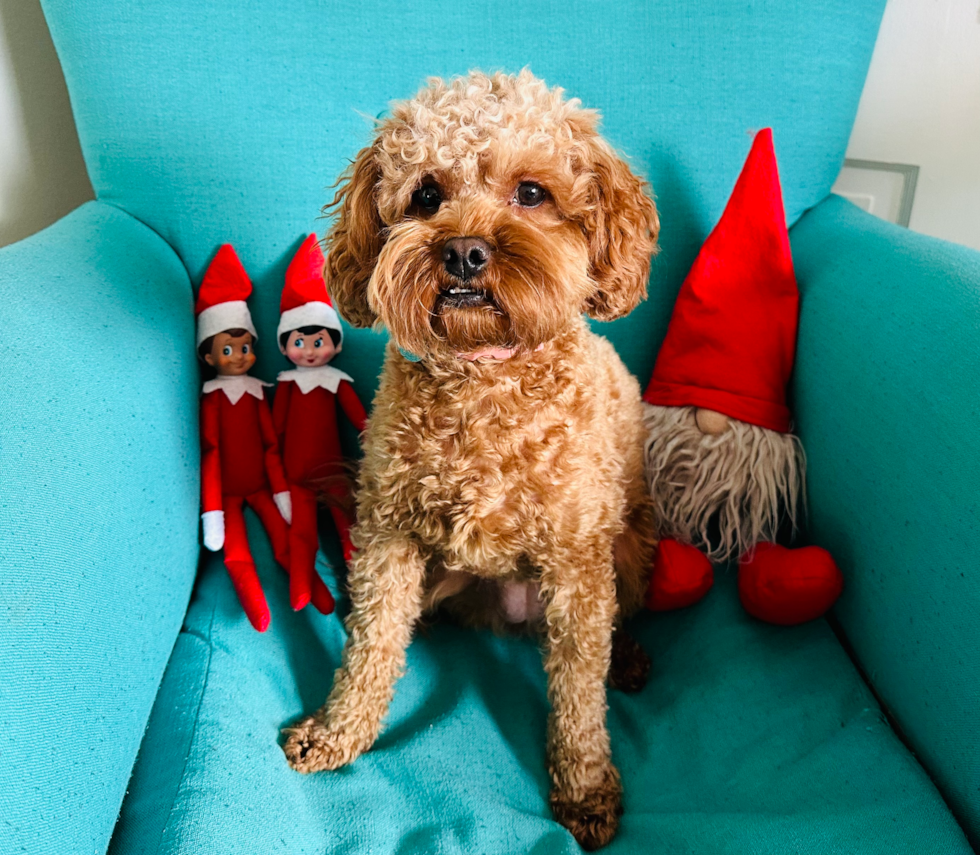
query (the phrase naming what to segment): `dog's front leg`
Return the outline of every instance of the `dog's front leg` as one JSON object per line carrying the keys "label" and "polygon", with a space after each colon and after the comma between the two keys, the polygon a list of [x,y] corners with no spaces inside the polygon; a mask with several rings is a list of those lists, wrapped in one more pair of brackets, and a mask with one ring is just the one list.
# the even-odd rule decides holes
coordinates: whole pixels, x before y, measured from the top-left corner
{"label": "dog's front leg", "polygon": [[353,555],[348,582],[352,609],[345,623],[349,634],[343,654],[341,667],[336,671],[333,688],[324,706],[316,713],[289,730],[284,750],[291,767],[304,773],[337,768],[351,762],[375,742],[393,694],[394,684],[404,668],[406,653],[415,623],[420,615],[425,565],[417,546],[406,538],[400,538],[378,543],[370,543]]}
{"label": "dog's front leg", "polygon": [[553,784],[550,801],[555,818],[570,830],[582,847],[589,851],[606,844],[616,832],[620,813],[621,788],[618,773],[611,760],[609,735],[606,726],[606,679],[610,663],[613,626],[617,608],[612,543],[603,541],[562,550],[540,561],[547,630],[546,670],[552,711],[549,723],[549,766]]}

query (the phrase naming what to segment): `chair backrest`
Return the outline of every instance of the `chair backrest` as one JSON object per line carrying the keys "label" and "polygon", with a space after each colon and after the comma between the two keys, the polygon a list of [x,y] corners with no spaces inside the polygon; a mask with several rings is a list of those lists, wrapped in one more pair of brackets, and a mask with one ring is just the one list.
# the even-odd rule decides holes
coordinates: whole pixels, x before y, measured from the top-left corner
{"label": "chair backrest", "polygon": [[[630,2],[528,0],[488,3],[465,0],[276,3],[269,0],[179,0],[158,4],[113,0],[44,0],[45,13],[64,68],[84,154],[96,194],[150,226],[175,248],[196,283],[220,243],[233,242],[255,283],[253,309],[260,335],[258,373],[269,377],[284,364],[273,341],[285,266],[306,233],[326,231],[319,212],[332,194],[327,188],[371,135],[371,120],[392,100],[411,96],[428,76],[453,76],[474,68],[516,71],[525,67],[603,113],[605,134],[652,183],[661,209],[663,251],[652,271],[650,300],[626,320],[602,327],[642,382],[648,378],[679,284],[700,244],[720,214],[757,128],[773,125],[789,222],[826,197],[842,163],[885,0],[806,0],[733,3],[729,0]],[[358,331],[336,363],[355,376],[366,398],[375,381],[384,337]]]}

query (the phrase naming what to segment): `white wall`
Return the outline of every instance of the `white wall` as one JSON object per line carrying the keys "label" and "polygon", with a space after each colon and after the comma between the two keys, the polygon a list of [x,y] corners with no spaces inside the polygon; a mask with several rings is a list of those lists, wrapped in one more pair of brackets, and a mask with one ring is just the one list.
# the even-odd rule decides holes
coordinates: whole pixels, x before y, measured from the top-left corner
{"label": "white wall", "polygon": [[980,0],[889,0],[847,152],[849,158],[919,165],[920,169],[909,228],[980,249]]}
{"label": "white wall", "polygon": [[48,225],[93,196],[80,151],[63,77],[38,0],[0,0],[0,245],[16,241]]}
{"label": "white wall", "polygon": [[[848,152],[850,158],[916,164],[920,170],[910,225],[913,229],[980,249],[980,0],[889,0]],[[79,149],[63,79],[37,0],[0,0],[0,245],[17,240],[52,222],[92,196]]]}

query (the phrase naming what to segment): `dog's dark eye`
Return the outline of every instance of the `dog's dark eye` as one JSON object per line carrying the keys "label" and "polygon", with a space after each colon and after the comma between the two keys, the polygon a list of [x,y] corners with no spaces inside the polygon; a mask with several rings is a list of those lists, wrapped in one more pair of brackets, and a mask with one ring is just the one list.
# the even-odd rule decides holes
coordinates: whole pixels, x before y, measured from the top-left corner
{"label": "dog's dark eye", "polygon": [[442,200],[438,187],[430,184],[421,187],[413,193],[412,200],[413,204],[428,213],[433,213],[438,210]]}
{"label": "dog's dark eye", "polygon": [[516,193],[516,202],[523,207],[533,208],[538,206],[545,201],[547,194],[544,188],[532,182],[522,182],[518,187]]}

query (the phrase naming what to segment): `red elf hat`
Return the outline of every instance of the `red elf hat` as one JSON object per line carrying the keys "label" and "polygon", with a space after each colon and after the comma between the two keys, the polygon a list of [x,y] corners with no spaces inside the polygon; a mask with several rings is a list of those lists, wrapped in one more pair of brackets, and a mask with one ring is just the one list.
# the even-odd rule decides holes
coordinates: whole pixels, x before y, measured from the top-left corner
{"label": "red elf hat", "polygon": [[229,244],[224,244],[219,249],[207,270],[198,293],[195,308],[197,319],[197,345],[214,335],[229,329],[243,328],[249,331],[255,339],[257,335],[246,301],[252,290],[252,285],[233,247]]}
{"label": "red elf hat", "polygon": [[720,221],[706,240],[681,289],[644,398],[650,404],[666,406],[693,406],[718,411],[732,418],[783,433],[790,431],[791,420],[785,394],[795,355],[799,297],[793,267],[771,131],[770,127],[758,133]]}
{"label": "red elf hat", "polygon": [[[339,317],[328,295],[323,276],[325,260],[315,234],[310,234],[296,253],[287,270],[280,305],[281,316],[276,337],[281,340],[282,335],[302,327],[311,326],[337,330],[341,336],[337,344],[337,351],[341,349],[343,333]],[[285,351],[280,342],[280,351]]]}

